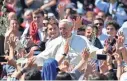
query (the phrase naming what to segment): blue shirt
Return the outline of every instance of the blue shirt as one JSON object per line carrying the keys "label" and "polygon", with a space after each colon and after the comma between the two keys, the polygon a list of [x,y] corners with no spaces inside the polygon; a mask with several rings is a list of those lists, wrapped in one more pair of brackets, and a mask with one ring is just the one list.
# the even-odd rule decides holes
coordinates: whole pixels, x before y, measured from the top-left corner
{"label": "blue shirt", "polygon": [[[127,14],[124,9],[125,8],[120,7],[119,5],[117,6],[118,3],[117,2],[113,4],[106,2],[105,2],[101,0],[96,0],[95,3],[96,7],[97,7],[101,10],[107,14],[108,13],[110,13],[112,16],[117,22],[121,27],[122,25],[127,18]],[[113,10],[115,12],[113,15]],[[116,8],[117,8],[117,9],[116,10]]]}

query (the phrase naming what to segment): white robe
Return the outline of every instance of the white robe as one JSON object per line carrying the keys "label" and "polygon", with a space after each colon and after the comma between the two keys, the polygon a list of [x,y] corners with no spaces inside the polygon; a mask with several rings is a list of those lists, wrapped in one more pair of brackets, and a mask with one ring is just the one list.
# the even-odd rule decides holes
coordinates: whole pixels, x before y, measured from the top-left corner
{"label": "white robe", "polygon": [[[69,41],[69,45],[70,47],[69,52],[67,56],[67,58],[70,62],[70,64],[77,65],[81,59],[81,56],[80,55],[84,49],[85,48],[89,48],[90,50],[90,52],[96,51],[98,48],[94,47],[89,41],[88,39],[87,41],[87,38],[83,36],[75,35],[74,34],[70,37]],[[54,39],[48,43],[45,50],[37,56],[38,57],[36,58],[43,59],[42,61],[46,60],[44,59],[52,58],[56,58],[54,59],[59,60],[59,58],[64,52],[65,39],[61,36],[58,37]],[[38,63],[41,65],[40,63],[43,63],[41,62]]]}

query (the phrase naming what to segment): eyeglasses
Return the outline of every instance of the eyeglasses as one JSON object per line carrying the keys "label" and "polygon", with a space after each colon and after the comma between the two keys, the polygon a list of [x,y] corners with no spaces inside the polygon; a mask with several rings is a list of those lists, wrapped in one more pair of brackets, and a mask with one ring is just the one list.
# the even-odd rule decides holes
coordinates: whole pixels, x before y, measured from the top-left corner
{"label": "eyeglasses", "polygon": [[104,24],[102,23],[95,23],[94,25],[98,26],[97,25],[103,26],[102,25]]}

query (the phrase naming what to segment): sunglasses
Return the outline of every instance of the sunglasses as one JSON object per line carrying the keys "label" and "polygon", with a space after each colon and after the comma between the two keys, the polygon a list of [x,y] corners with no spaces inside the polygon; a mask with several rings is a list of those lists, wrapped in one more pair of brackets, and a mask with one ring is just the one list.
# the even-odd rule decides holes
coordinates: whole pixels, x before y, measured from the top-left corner
{"label": "sunglasses", "polygon": [[95,23],[94,25],[98,26],[97,25],[103,26],[102,25],[104,24],[102,23]]}

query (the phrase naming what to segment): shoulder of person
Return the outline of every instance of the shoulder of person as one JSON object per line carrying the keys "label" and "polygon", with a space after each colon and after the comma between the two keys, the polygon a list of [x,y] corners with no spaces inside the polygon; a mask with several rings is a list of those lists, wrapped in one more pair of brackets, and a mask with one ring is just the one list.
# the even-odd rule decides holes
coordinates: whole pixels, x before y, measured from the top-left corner
{"label": "shoulder of person", "polygon": [[59,36],[58,37],[51,40],[50,42],[54,42],[54,44],[60,44],[62,42],[62,38],[63,37]]}
{"label": "shoulder of person", "polygon": [[127,72],[126,72],[122,74],[120,78],[120,81],[124,81],[127,80]]}
{"label": "shoulder of person", "polygon": [[84,36],[80,35],[72,35],[76,38],[87,40],[88,39]]}

